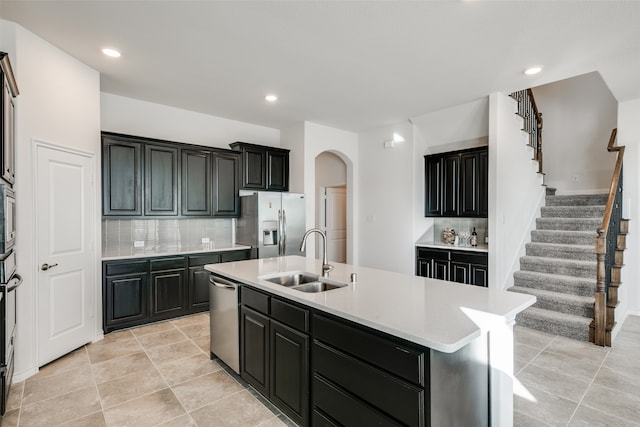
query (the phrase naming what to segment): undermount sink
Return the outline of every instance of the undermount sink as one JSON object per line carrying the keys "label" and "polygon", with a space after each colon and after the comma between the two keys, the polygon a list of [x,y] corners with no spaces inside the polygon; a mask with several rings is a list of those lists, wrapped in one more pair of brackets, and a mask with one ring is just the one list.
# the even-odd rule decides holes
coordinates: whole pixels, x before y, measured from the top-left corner
{"label": "undermount sink", "polygon": [[316,293],[345,287],[349,284],[322,277],[316,274],[304,272],[289,272],[276,275],[259,277],[264,280],[302,292],[309,293]]}

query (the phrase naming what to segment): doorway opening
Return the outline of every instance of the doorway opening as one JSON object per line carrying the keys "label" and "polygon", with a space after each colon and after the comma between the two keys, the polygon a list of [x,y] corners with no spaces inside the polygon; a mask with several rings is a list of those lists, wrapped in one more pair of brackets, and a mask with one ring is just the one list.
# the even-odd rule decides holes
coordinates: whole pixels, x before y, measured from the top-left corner
{"label": "doorway opening", "polygon": [[[327,255],[329,261],[347,263],[347,241],[348,237],[347,226],[347,164],[337,155],[330,152],[322,152],[315,158],[315,178],[317,199],[316,204],[316,227],[324,231],[327,236]],[[316,258],[322,257],[321,239],[316,239]]]}

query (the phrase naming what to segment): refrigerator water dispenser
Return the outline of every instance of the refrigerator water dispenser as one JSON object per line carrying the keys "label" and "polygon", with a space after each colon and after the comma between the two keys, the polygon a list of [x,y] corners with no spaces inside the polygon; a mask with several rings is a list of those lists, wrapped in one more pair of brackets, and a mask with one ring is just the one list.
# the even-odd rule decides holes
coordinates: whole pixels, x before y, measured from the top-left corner
{"label": "refrigerator water dispenser", "polygon": [[277,231],[278,225],[278,221],[264,221],[262,229],[263,229],[263,245],[267,246],[272,245],[277,245],[278,241]]}

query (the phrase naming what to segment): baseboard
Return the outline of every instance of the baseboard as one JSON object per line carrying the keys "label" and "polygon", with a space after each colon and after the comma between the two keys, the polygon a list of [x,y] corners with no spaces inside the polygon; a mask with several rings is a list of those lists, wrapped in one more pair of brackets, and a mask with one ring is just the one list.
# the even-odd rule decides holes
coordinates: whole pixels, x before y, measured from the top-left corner
{"label": "baseboard", "polygon": [[21,382],[38,373],[39,369],[35,368],[37,369],[30,369],[26,371],[19,373],[18,374],[14,373],[13,380],[13,384]]}

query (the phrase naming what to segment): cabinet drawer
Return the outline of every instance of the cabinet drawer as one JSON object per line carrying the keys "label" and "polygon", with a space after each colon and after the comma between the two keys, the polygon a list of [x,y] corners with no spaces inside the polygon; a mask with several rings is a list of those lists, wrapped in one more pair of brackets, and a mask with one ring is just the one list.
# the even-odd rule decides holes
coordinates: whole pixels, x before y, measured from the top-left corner
{"label": "cabinet drawer", "polygon": [[343,351],[364,360],[416,384],[425,385],[424,375],[425,357],[429,357],[423,352],[414,350],[348,325],[314,314],[314,337]]}
{"label": "cabinet drawer", "polygon": [[269,314],[269,296],[260,292],[254,290],[246,286],[241,286],[241,301],[243,305],[250,307],[259,312],[265,314]]}
{"label": "cabinet drawer", "polygon": [[300,331],[308,332],[309,328],[309,311],[305,309],[301,308],[275,298],[271,298],[271,317],[286,325],[294,328]]}
{"label": "cabinet drawer", "polygon": [[143,260],[139,261],[120,263],[105,263],[105,275],[108,276],[125,274],[136,273],[145,273],[147,268],[147,260]]}
{"label": "cabinet drawer", "polygon": [[462,263],[476,264],[481,265],[488,265],[488,253],[480,253],[465,251],[451,251],[451,261]]}
{"label": "cabinet drawer", "polygon": [[175,269],[184,268],[185,266],[185,260],[183,256],[178,257],[166,258],[157,259],[150,260],[150,271],[154,271]]}
{"label": "cabinet drawer", "polygon": [[428,249],[418,248],[417,253],[417,257],[431,259],[448,261],[450,257],[449,256],[450,251],[446,250]]}
{"label": "cabinet drawer", "polygon": [[221,260],[221,262],[229,262],[236,261],[247,260],[251,258],[250,254],[250,250],[245,251],[243,250],[244,251],[223,252],[220,254]]}
{"label": "cabinet drawer", "polygon": [[408,426],[419,426],[424,425],[424,391],[354,358],[316,341],[314,343],[312,356],[314,375],[318,374],[367,403],[379,409],[393,418]]}
{"label": "cabinet drawer", "polygon": [[214,264],[220,262],[220,254],[209,254],[203,255],[189,256],[188,259],[189,266],[200,266],[208,264]]}
{"label": "cabinet drawer", "polygon": [[336,426],[340,425],[347,426],[397,426],[398,423],[389,418],[380,412],[359,400],[322,378],[316,375],[313,379],[312,390],[313,398],[315,407],[323,412],[314,409],[312,426]]}

